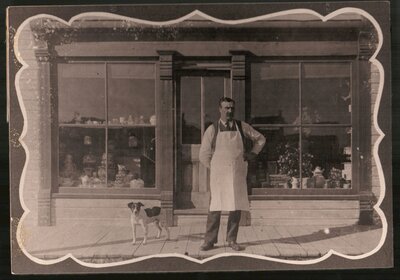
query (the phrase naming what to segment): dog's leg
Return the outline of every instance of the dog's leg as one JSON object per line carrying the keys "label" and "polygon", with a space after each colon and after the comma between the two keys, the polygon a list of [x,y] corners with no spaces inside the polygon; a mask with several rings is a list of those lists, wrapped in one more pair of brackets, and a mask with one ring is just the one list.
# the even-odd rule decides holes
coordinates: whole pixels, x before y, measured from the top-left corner
{"label": "dog's leg", "polygon": [[168,227],[169,226],[167,226],[162,222],[160,220],[160,226],[165,229],[165,230],[167,234],[166,240],[169,240],[170,238],[170,233]]}
{"label": "dog's leg", "polygon": [[142,220],[141,224],[143,229],[144,238],[143,241],[143,245],[146,245],[147,244],[147,240],[148,228],[147,224],[145,224]]}
{"label": "dog's leg", "polygon": [[158,238],[156,239],[160,238],[162,230],[162,228],[160,226],[160,222],[157,220],[155,220],[155,226],[157,227],[158,231],[156,238]]}
{"label": "dog's leg", "polygon": [[131,219],[132,235],[132,244],[135,244],[136,242],[136,226],[134,221],[134,217],[132,216],[131,215]]}

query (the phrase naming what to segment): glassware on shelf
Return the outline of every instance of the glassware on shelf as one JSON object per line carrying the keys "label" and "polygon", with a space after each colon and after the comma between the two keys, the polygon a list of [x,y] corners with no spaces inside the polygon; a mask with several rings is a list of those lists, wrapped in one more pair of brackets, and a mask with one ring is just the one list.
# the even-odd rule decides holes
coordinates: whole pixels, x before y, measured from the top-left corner
{"label": "glassware on shelf", "polygon": [[152,115],[149,120],[150,124],[155,126],[156,124],[156,115]]}
{"label": "glassware on shelf", "polygon": [[325,182],[326,180],[324,176],[323,175],[324,170],[322,169],[320,168],[322,167],[317,166],[313,172],[313,176],[310,185],[310,187],[315,188],[324,188],[325,186]]}
{"label": "glassware on shelf", "polygon": [[80,179],[81,179],[81,185],[84,187],[88,187],[89,185],[89,181],[90,179],[88,175],[87,174],[83,174],[85,175],[82,175]]}
{"label": "glassware on shelf", "polygon": [[87,135],[88,136],[84,136],[84,145],[92,145],[92,138],[91,137]]}
{"label": "glassware on shelf", "polygon": [[72,123],[79,124],[82,122],[81,116],[79,112],[74,112],[74,117],[72,121]]}
{"label": "glassware on shelf", "polygon": [[144,188],[144,182],[139,176],[139,174],[135,173],[133,176],[133,180],[130,181],[130,188],[141,189],[139,188]]}
{"label": "glassware on shelf", "polygon": [[90,181],[90,186],[93,187],[99,187],[101,186],[103,182],[98,178],[98,172],[93,172],[93,175]]}
{"label": "glassware on shelf", "polygon": [[83,168],[84,172],[87,176],[91,177],[95,169],[97,161],[96,157],[90,150],[89,153],[85,155],[84,156],[82,161],[83,163]]}
{"label": "glassware on shelf", "polygon": [[126,178],[128,174],[128,172],[125,166],[121,164],[117,164],[118,168],[118,173],[116,175],[115,182],[115,186],[118,187],[123,187],[126,181]]}
{"label": "glassware on shelf", "polygon": [[139,142],[138,138],[134,133],[130,133],[129,137],[128,138],[128,147],[131,148],[137,148],[139,146]]}
{"label": "glassware on shelf", "polygon": [[131,114],[130,116],[129,114],[128,120],[127,121],[128,125],[134,125],[134,119]]}
{"label": "glassware on shelf", "polygon": [[[106,153],[103,153],[102,157],[101,164],[102,165],[98,166],[98,171],[97,171],[99,179],[104,183],[105,183],[106,179],[106,172],[107,158]],[[112,153],[108,153],[108,171],[107,178],[108,176],[108,181],[110,181],[114,180],[115,176],[115,166]]]}
{"label": "glassware on shelf", "polygon": [[60,173],[60,184],[64,186],[71,186],[75,183],[74,182],[77,177],[77,169],[75,164],[73,161],[73,157],[71,154],[67,154],[65,157],[63,168]]}

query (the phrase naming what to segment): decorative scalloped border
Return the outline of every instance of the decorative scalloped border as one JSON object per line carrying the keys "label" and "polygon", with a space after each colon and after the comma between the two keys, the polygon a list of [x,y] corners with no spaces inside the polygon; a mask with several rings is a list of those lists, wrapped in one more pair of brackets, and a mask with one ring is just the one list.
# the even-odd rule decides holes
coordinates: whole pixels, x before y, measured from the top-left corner
{"label": "decorative scalloped border", "polygon": [[[292,9],[250,18],[237,20],[222,20],[208,15],[198,10],[196,10],[178,19],[166,21],[150,21],[102,12],[91,12],[79,14],[73,17],[67,22],[55,16],[47,14],[39,14],[26,19],[19,27],[16,33],[14,43],[14,48],[17,59],[23,65],[16,75],[15,84],[18,99],[24,120],[24,126],[19,141],[23,147],[26,153],[26,161],[21,175],[21,179],[19,187],[19,196],[24,212],[19,222],[16,235],[18,243],[23,253],[30,259],[38,264],[49,265],[63,261],[70,258],[83,266],[94,268],[112,267],[122,265],[139,262],[147,259],[158,258],[179,257],[200,264],[216,259],[229,256],[240,256],[283,263],[299,265],[305,265],[318,263],[327,259],[332,255],[336,255],[347,259],[354,260],[365,258],[374,254],[382,247],[386,238],[388,225],[385,214],[380,208],[382,202],[386,191],[386,186],[382,167],[378,153],[379,146],[385,135],[379,126],[377,117],[383,89],[384,79],[384,69],[382,65],[376,58],[383,44],[383,35],[380,26],[373,16],[360,8],[344,7],[324,16],[310,9]],[[379,82],[378,93],[374,107],[373,118],[374,127],[379,134],[378,138],[374,144],[373,151],[373,155],[377,166],[380,185],[380,196],[374,208],[379,215],[382,221],[382,235],[379,243],[376,248],[369,252],[358,256],[352,256],[346,255],[331,249],[323,256],[319,258],[311,260],[288,260],[243,253],[226,253],[220,254],[201,260],[177,253],[152,255],[114,263],[100,264],[87,263],[78,259],[69,253],[62,257],[55,260],[43,260],[30,255],[23,246],[21,235],[21,225],[30,211],[26,205],[23,198],[23,190],[25,183],[25,177],[28,163],[30,158],[28,149],[26,144],[23,140],[27,132],[28,122],[26,110],[23,101],[19,84],[19,80],[22,72],[30,66],[22,58],[18,50],[18,39],[23,28],[32,20],[40,18],[46,18],[56,20],[70,26],[76,20],[90,16],[123,20],[159,27],[179,23],[188,19],[194,16],[199,16],[205,19],[218,23],[229,25],[235,25],[274,18],[285,15],[302,14],[307,14],[312,15],[325,22],[341,14],[347,14],[349,13],[361,15],[366,18],[373,24],[378,34],[378,46],[375,52],[369,60],[374,65],[379,69]]]}

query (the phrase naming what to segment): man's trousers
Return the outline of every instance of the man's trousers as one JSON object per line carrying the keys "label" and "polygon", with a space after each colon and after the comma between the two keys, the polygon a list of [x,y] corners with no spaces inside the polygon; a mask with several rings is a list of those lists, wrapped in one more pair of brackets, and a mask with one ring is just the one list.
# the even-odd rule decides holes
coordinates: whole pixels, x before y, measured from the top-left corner
{"label": "man's trousers", "polygon": [[[207,221],[205,239],[205,243],[215,244],[218,240],[218,233],[220,225],[221,211],[212,211],[208,213]],[[241,215],[240,209],[235,211],[230,211],[229,214],[227,228],[227,234],[226,241],[231,242],[236,242],[239,226]]]}

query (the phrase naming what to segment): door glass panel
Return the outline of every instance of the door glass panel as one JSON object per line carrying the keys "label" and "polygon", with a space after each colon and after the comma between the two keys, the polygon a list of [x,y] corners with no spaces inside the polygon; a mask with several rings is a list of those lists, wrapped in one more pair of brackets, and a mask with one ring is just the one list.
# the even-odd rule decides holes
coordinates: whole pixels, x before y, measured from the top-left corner
{"label": "door glass panel", "polygon": [[224,96],[224,85],[225,77],[203,77],[204,91],[204,130],[211,124],[220,119],[220,114],[218,109],[219,105],[219,99]]}
{"label": "door glass panel", "polygon": [[302,117],[303,123],[336,124],[351,124],[351,96],[350,73],[350,63],[304,63],[303,69],[302,92]]}
{"label": "door glass panel", "polygon": [[181,93],[181,115],[182,137],[182,144],[201,144],[201,77],[181,77],[181,85],[180,89]]}

